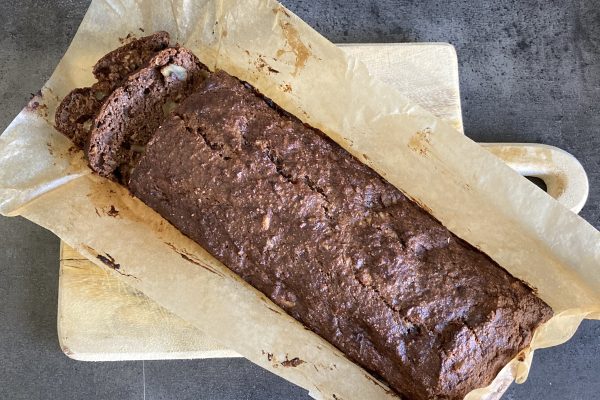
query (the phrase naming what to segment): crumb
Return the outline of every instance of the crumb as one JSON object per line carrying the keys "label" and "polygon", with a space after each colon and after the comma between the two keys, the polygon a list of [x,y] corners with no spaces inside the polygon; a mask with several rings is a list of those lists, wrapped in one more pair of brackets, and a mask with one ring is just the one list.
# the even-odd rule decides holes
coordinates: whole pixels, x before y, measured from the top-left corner
{"label": "crumb", "polygon": [[296,357],[290,360],[289,358],[288,360],[286,355],[286,360],[282,362],[281,363],[282,366],[287,367],[296,367],[300,365],[305,363],[306,362]]}

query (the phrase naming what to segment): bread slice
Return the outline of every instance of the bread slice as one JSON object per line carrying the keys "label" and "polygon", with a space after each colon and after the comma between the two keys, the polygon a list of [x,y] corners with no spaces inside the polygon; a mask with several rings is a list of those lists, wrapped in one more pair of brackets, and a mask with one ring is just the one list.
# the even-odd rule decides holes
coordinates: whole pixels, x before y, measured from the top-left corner
{"label": "bread slice", "polygon": [[143,67],[159,52],[168,47],[170,38],[168,32],[160,31],[148,36],[137,39],[107,54],[99,60],[93,68],[93,74],[99,82],[108,83],[107,89],[111,91],[121,84],[124,79],[134,72]]}
{"label": "bread slice", "polygon": [[93,122],[88,145],[86,149],[90,167],[100,175],[126,183],[132,168],[145,146],[172,106],[193,92],[208,74],[208,70],[189,50],[182,48],[167,48],[152,58],[146,67],[129,76],[127,80],[106,98]]}
{"label": "bread slice", "polygon": [[89,86],[85,88],[77,88],[72,91],[65,97],[56,110],[55,119],[55,125],[58,130],[72,140],[78,148],[83,148],[89,135],[89,130],[91,122],[103,102],[96,97],[95,90]]}
{"label": "bread slice", "polygon": [[55,125],[58,130],[69,138],[80,148],[84,148],[88,138],[92,121],[100,109],[104,99],[132,73],[144,66],[160,51],[166,48],[169,43],[169,34],[165,32],[158,32],[151,35],[137,39],[109,53],[101,58],[93,68],[93,72],[98,81],[91,87],[74,89],[66,96],[58,107],[55,116]]}

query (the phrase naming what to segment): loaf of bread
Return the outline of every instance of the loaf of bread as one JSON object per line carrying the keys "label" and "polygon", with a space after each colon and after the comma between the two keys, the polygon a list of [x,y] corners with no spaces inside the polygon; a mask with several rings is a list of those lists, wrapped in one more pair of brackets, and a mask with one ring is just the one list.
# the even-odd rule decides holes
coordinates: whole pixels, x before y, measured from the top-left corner
{"label": "loaf of bread", "polygon": [[[477,249],[462,241],[405,195],[320,132],[283,111],[251,87],[220,70],[194,83],[193,93],[185,98],[163,119],[158,129],[141,142],[140,156],[128,161],[129,178],[125,181],[131,192],[299,321],[345,353],[352,360],[386,380],[393,389],[408,399],[460,399],[472,389],[488,385],[501,368],[529,344],[534,330],[551,316],[552,310],[526,286]],[[123,138],[136,130],[121,131]],[[106,172],[91,164],[99,173]]]}

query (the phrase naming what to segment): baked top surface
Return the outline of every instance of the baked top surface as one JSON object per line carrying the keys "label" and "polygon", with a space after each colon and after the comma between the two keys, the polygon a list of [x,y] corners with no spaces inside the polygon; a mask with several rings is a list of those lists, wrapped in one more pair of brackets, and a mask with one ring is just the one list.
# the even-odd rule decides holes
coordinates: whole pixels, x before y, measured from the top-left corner
{"label": "baked top surface", "polygon": [[390,184],[321,133],[269,105],[248,86],[223,72],[217,72],[201,85],[200,90],[183,101],[157,131],[132,175],[130,186],[132,192],[272,300],[360,364],[384,377],[392,387],[411,398],[462,398],[470,389],[487,385],[501,368],[529,343],[533,329],[550,316],[551,310],[525,286],[480,252],[459,239]]}

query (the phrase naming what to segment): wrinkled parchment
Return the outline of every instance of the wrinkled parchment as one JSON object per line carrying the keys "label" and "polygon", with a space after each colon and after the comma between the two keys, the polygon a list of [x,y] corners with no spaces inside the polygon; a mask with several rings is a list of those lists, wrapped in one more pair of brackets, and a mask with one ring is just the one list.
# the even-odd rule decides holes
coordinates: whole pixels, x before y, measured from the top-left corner
{"label": "wrinkled parchment", "polygon": [[[307,330],[180,233],[118,185],[90,173],[80,152],[74,151],[69,141],[54,130],[50,122],[58,101],[73,88],[92,84],[91,67],[99,57],[118,45],[118,38],[166,29],[211,68],[221,68],[250,83],[289,112],[320,129],[424,207],[459,236],[481,249],[515,276],[529,283],[554,310],[557,315],[536,332],[530,349],[505,366],[491,387],[471,392],[469,399],[492,398],[514,379],[525,379],[534,349],[559,344],[569,339],[583,318],[600,318],[600,233],[445,122],[440,121],[393,89],[370,77],[364,65],[345,54],[273,0],[222,0],[174,1],[94,0],[64,58],[39,95],[21,112],[0,138],[0,212],[5,215],[21,215],[47,228],[100,266],[110,269],[152,299],[257,364],[309,390],[316,399],[380,399],[397,397],[317,336]],[[284,361],[296,358],[304,362],[292,368]]]}

